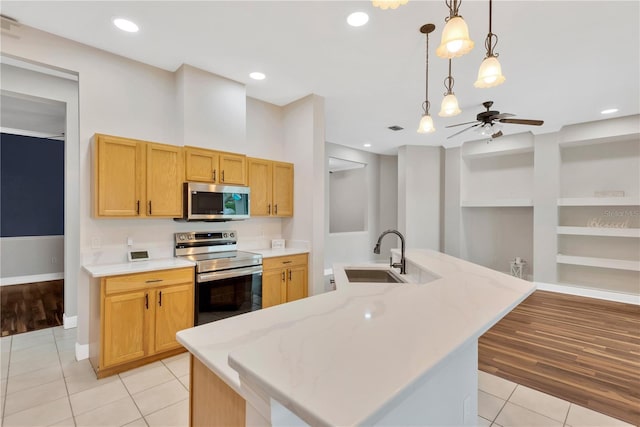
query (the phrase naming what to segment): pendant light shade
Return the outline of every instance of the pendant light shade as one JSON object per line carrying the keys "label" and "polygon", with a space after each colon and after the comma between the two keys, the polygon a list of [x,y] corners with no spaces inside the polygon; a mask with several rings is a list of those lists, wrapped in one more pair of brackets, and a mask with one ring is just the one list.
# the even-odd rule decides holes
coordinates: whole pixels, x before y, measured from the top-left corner
{"label": "pendant light shade", "polygon": [[458,57],[470,52],[474,48],[474,43],[470,38],[467,24],[461,16],[455,15],[450,17],[443,30],[440,45],[436,51],[437,56],[444,58],[451,58]]}
{"label": "pendant light shade", "polygon": [[496,56],[489,56],[484,59],[479,69],[477,79],[474,85],[477,88],[490,88],[501,84],[507,79],[502,74],[501,66]]}
{"label": "pendant light shade", "polygon": [[477,88],[490,88],[502,84],[506,79],[502,74],[501,66],[498,60],[498,54],[494,53],[494,49],[497,44],[498,38],[492,31],[492,0],[489,0],[489,31],[485,40],[486,54],[485,58],[481,64],[478,73],[478,77],[474,85]]}
{"label": "pendant light shade", "polygon": [[426,35],[426,54],[425,77],[425,99],[423,106],[424,114],[423,114],[418,127],[417,132],[422,134],[425,133],[430,133],[435,131],[433,120],[429,112],[430,106],[428,95],[429,59],[429,34],[435,30],[435,25],[431,24],[425,24],[420,28],[420,32]]}
{"label": "pendant light shade", "polygon": [[389,9],[395,9],[402,5],[406,4],[409,0],[372,0],[373,7],[377,7],[384,10]]}
{"label": "pendant light shade", "polygon": [[461,113],[461,109],[459,108],[458,101],[455,95],[452,93],[445,96],[441,104],[441,109],[438,115],[442,117],[451,117],[457,115]]}
{"label": "pendant light shade", "polygon": [[444,94],[444,98],[441,104],[441,108],[438,115],[442,117],[450,117],[455,116],[461,113],[461,109],[459,108],[458,101],[453,91],[454,82],[454,78],[452,76],[452,61],[453,60],[449,59],[449,71],[448,75],[444,81],[445,88],[448,90]]}
{"label": "pendant light shade", "polygon": [[422,134],[425,133],[430,133],[435,131],[435,129],[432,117],[429,114],[425,113],[421,118],[417,132]]}

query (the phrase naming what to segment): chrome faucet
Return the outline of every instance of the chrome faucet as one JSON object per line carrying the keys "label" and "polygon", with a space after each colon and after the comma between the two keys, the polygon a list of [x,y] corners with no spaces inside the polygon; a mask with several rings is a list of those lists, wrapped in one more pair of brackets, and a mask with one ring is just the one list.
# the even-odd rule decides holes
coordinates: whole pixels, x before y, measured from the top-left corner
{"label": "chrome faucet", "polygon": [[393,263],[392,257],[390,257],[390,266],[394,268],[400,268],[400,274],[406,274],[405,246],[405,240],[403,235],[399,231],[395,230],[387,230],[382,232],[378,239],[373,252],[376,254],[380,254],[380,249],[381,241],[384,236],[388,234],[396,234],[400,238],[401,242],[401,259],[399,263]]}

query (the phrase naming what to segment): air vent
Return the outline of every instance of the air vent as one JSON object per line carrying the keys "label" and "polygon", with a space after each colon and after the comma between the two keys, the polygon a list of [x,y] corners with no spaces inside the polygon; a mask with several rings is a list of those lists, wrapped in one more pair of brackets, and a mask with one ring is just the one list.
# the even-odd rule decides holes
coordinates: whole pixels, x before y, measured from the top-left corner
{"label": "air vent", "polygon": [[403,127],[396,125],[392,125],[387,128],[393,131],[399,131],[404,129]]}

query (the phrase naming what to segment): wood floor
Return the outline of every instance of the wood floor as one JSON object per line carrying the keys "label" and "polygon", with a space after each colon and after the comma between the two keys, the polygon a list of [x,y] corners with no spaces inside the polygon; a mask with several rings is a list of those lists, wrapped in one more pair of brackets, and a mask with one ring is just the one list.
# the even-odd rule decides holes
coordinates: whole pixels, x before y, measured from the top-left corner
{"label": "wood floor", "polygon": [[527,299],[479,339],[479,369],[498,376],[636,425],[640,425],[640,306],[541,291],[536,291]]}
{"label": "wood floor", "polygon": [[64,280],[49,281],[0,287],[0,312],[1,336],[6,336],[50,327],[62,325],[64,309]]}

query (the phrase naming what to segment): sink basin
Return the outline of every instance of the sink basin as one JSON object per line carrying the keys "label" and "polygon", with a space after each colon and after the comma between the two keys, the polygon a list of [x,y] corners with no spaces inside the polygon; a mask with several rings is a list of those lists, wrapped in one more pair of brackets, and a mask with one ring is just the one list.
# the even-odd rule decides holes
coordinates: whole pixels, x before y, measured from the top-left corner
{"label": "sink basin", "polygon": [[378,283],[403,283],[404,281],[390,270],[376,269],[358,269],[348,268],[344,270],[348,278],[349,282],[365,282],[369,283],[373,282]]}

